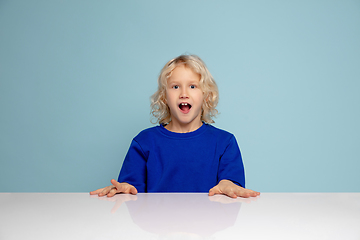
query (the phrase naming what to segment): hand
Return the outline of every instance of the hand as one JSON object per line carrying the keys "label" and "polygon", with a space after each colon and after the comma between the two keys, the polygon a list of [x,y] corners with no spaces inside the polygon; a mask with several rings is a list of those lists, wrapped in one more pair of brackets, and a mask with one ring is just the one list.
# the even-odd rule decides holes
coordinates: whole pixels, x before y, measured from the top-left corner
{"label": "hand", "polygon": [[137,190],[134,186],[124,182],[122,183],[117,182],[116,180],[112,179],[111,182],[113,185],[90,192],[90,195],[96,195],[96,194],[100,197],[107,195],[107,197],[112,197],[116,194],[119,193],[123,193],[136,195],[137,194]]}
{"label": "hand", "polygon": [[260,195],[260,192],[258,192],[248,189],[241,187],[228,180],[221,180],[217,185],[209,190],[209,196],[212,196],[216,194],[223,194],[228,196],[232,198],[242,197],[244,198],[255,197]]}

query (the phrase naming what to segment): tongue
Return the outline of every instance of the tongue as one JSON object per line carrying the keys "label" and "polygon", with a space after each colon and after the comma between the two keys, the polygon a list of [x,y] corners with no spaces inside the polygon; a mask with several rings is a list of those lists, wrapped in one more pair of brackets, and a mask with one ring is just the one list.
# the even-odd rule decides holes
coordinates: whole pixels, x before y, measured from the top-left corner
{"label": "tongue", "polygon": [[180,108],[182,111],[187,112],[190,110],[190,106],[188,105],[181,105]]}

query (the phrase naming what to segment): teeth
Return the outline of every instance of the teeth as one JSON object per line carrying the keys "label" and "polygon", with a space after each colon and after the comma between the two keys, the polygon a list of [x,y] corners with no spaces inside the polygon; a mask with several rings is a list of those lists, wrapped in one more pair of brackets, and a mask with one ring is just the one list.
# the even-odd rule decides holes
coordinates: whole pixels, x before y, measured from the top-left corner
{"label": "teeth", "polygon": [[181,103],[181,105],[189,105],[186,103]]}

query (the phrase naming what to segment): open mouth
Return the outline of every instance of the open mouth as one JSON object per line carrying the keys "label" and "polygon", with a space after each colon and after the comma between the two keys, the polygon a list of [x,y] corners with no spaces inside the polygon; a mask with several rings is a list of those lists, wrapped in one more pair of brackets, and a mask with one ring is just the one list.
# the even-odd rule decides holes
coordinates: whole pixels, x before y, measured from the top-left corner
{"label": "open mouth", "polygon": [[180,110],[185,113],[189,112],[189,110],[190,110],[192,106],[188,103],[180,103],[179,106]]}

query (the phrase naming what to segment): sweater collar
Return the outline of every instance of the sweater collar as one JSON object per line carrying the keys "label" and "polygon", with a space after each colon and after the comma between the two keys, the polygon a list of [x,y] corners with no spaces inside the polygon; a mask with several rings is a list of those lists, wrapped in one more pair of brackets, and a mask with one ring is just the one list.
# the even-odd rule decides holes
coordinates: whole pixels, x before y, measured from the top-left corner
{"label": "sweater collar", "polygon": [[203,122],[202,126],[196,130],[191,132],[185,133],[180,133],[172,132],[168,130],[163,126],[165,125],[160,124],[158,127],[159,131],[163,134],[170,137],[175,138],[188,138],[195,137],[201,134],[207,129],[208,126],[209,125],[204,122]]}

